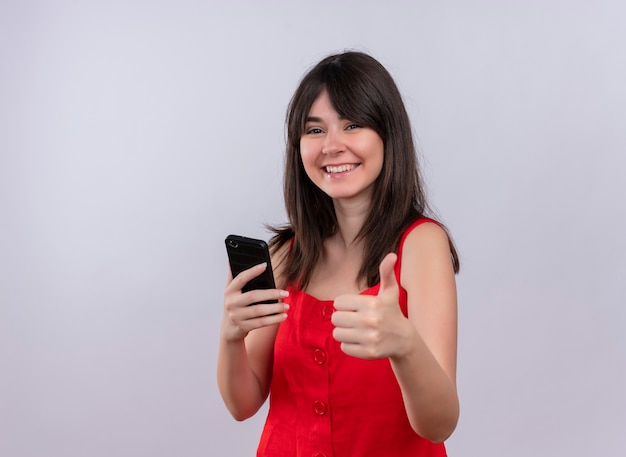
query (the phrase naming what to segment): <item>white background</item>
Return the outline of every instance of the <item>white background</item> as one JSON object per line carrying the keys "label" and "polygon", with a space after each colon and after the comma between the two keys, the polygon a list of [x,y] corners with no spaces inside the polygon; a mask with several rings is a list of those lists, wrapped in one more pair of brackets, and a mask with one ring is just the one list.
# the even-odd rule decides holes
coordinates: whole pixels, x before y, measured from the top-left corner
{"label": "white background", "polygon": [[290,1],[14,1],[2,0],[0,11],[0,456],[7,457],[253,456],[264,414],[243,423],[233,421],[222,405],[215,383],[215,364],[226,262],[223,240],[229,232],[268,238],[262,224],[284,222],[281,188],[285,108],[303,72],[329,53],[351,48],[369,52],[391,70],[402,92],[415,127],[433,205],[453,233],[461,254],[462,272],[458,277],[460,320],[458,381],[463,413],[457,430],[448,443],[450,456],[566,456],[621,455],[626,424],[626,265],[626,178],[626,6],[620,1]]}

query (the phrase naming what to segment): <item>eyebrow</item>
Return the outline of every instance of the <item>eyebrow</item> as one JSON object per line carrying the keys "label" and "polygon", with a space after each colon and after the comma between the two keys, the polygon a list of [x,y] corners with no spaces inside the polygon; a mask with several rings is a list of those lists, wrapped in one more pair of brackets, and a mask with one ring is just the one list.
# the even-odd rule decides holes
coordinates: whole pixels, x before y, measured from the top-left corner
{"label": "eyebrow", "polygon": [[[323,122],[323,119],[319,117],[313,116],[308,116],[305,118],[305,122]],[[339,116],[339,119],[342,120],[348,120],[348,119],[342,116]]]}

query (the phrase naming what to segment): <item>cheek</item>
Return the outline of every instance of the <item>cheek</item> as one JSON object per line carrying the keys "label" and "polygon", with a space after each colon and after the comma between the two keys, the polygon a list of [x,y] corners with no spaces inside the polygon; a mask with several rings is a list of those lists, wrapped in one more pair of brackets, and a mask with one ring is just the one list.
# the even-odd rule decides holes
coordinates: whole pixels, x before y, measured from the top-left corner
{"label": "cheek", "polygon": [[380,172],[382,170],[385,159],[384,145],[381,139],[377,137],[377,141],[374,143],[375,145],[371,150],[371,158],[376,164]]}
{"label": "cheek", "polygon": [[384,143],[381,137],[374,131],[370,131],[367,135],[363,135],[359,140],[359,143],[355,147],[372,160],[379,160],[382,162],[384,154]]}
{"label": "cheek", "polygon": [[305,168],[305,170],[315,166],[316,156],[310,144],[305,141],[300,141],[300,157],[303,164]]}

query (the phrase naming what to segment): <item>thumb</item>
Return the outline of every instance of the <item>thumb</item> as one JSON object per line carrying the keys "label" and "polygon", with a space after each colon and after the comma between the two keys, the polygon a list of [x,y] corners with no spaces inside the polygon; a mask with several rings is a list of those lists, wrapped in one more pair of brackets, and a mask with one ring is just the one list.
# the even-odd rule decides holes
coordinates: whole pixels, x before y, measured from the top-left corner
{"label": "thumb", "polygon": [[379,269],[380,279],[380,287],[378,295],[389,293],[397,293],[398,289],[398,285],[395,274],[394,269],[397,259],[397,255],[394,253],[388,253],[381,262]]}

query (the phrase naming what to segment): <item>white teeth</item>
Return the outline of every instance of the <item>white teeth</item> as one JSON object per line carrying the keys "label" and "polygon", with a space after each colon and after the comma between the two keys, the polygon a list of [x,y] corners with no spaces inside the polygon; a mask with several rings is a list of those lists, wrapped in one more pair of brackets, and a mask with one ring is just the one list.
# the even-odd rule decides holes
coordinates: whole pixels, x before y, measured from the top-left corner
{"label": "white teeth", "polygon": [[330,174],[337,173],[346,172],[356,168],[356,165],[352,164],[350,165],[330,166],[326,166],[325,168],[326,172]]}

